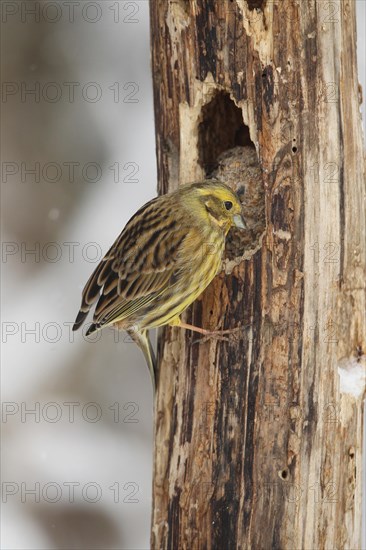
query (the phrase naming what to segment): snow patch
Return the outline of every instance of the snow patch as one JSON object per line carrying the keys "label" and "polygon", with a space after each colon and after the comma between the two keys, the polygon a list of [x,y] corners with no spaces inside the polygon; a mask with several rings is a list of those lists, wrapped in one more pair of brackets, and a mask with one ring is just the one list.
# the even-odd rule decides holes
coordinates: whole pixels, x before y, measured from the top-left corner
{"label": "snow patch", "polygon": [[364,394],[366,386],[366,355],[362,355],[361,357],[342,358],[337,364],[340,381],[340,389],[341,393],[351,394],[356,399]]}

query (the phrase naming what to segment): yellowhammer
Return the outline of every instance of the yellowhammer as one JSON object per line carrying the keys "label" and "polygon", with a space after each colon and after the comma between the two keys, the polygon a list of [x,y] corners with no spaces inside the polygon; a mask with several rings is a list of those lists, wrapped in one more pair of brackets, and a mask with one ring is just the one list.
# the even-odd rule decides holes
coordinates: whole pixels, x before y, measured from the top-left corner
{"label": "yellowhammer", "polygon": [[176,191],[153,199],[136,212],[90,277],[83,290],[81,307],[72,330],[77,330],[84,322],[93,304],[97,302],[92,323],[86,334],[110,325],[126,330],[143,351],[155,385],[156,371],[156,362],[148,335],[148,329],[165,325],[176,325],[206,334],[208,331],[181,322],[179,316],[205,289],[220,270],[226,235],[232,225],[243,229],[245,225],[241,212],[241,204],[236,194],[225,184],[215,181],[182,186]]}

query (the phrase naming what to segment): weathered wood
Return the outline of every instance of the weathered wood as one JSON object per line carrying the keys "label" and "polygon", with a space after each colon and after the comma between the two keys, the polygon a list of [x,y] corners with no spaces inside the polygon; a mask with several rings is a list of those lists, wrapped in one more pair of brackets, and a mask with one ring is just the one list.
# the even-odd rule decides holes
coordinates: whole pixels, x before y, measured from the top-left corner
{"label": "weathered wood", "polygon": [[[154,549],[238,548],[245,549],[360,548],[361,508],[361,459],[366,335],[365,304],[365,184],[356,59],[355,6],[352,0],[338,2],[246,0],[151,0],[152,57],[159,184],[160,193],[216,173],[236,184],[232,165],[222,159],[235,158],[238,182],[245,181],[244,207],[253,214],[251,239],[245,238],[225,262],[225,269],[187,313],[184,320],[204,327],[241,328],[238,337],[234,332],[229,343],[211,340],[199,345],[196,334],[176,328],[166,328],[160,343],[160,373],[156,401],[155,454],[153,490],[152,545]],[[254,143],[259,168],[252,177],[249,149]],[[261,212],[265,213],[265,235],[262,226]]]}

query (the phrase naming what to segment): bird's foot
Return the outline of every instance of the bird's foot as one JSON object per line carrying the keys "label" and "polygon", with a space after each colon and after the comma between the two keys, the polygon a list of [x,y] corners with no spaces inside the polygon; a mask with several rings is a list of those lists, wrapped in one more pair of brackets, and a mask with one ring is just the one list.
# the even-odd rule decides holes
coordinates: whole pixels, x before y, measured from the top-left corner
{"label": "bird's foot", "polygon": [[240,327],[232,329],[218,330],[206,330],[204,334],[203,333],[203,338],[199,338],[193,341],[193,344],[203,344],[208,341],[213,340],[229,342],[237,339],[238,335],[240,332]]}
{"label": "bird's foot", "polygon": [[194,341],[193,344],[198,343],[202,344],[212,339],[223,341],[230,341],[230,338],[225,335],[230,335],[237,334],[241,331],[240,327],[233,329],[219,330],[217,327],[213,330],[206,329],[182,322],[182,321],[177,319],[172,325],[187,329],[200,334],[204,337]]}

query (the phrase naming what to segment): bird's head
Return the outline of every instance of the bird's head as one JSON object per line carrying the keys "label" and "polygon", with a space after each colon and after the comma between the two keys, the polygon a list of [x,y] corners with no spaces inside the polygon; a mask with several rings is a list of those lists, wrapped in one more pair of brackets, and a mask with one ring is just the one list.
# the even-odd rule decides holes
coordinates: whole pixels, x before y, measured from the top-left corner
{"label": "bird's head", "polygon": [[230,187],[223,183],[216,181],[194,184],[190,186],[190,193],[197,209],[202,219],[205,219],[215,226],[220,227],[226,235],[230,228],[234,226],[242,229],[246,229],[246,224],[242,214],[242,209],[240,201],[237,195]]}

